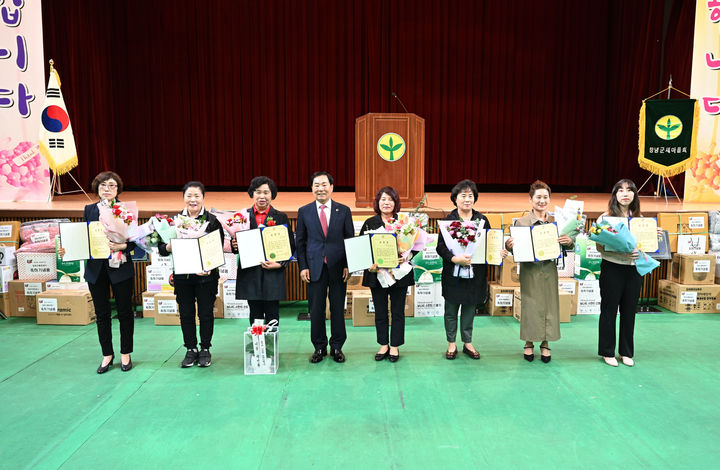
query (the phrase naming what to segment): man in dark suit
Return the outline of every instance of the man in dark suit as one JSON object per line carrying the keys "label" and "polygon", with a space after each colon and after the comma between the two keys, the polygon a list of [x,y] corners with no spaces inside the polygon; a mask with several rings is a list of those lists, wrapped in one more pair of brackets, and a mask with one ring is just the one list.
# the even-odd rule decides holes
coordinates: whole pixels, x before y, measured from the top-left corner
{"label": "man in dark suit", "polygon": [[330,299],[331,338],[329,342],[333,359],[337,362],[345,362],[342,347],[346,339],[346,333],[344,315],[344,306],[348,273],[344,243],[344,239],[352,237],[354,233],[351,212],[348,207],[331,200],[333,189],[333,178],[328,172],[315,172],[311,178],[311,186],[315,201],[298,209],[296,235],[297,257],[302,281],[308,283],[307,292],[311,318],[311,340],[315,350],[310,359],[312,363],[319,363],[327,353],[326,348],[328,344],[325,321],[326,297]]}

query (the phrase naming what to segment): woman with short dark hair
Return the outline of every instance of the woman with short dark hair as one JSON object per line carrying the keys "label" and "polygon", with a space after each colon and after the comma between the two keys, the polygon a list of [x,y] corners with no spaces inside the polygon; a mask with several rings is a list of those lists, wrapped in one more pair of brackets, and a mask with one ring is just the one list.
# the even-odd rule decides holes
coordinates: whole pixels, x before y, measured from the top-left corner
{"label": "woman with short dark hair", "polygon": [[[103,358],[96,372],[102,374],[108,371],[114,362],[114,352],[112,337],[110,293],[111,287],[115,300],[120,330],[121,371],[128,371],[133,367],[130,355],[133,351],[134,315],[132,307],[132,298],[135,274],[131,254],[135,244],[131,242],[116,243],[109,240],[108,244],[111,251],[123,251],[127,260],[116,267],[110,266],[108,259],[88,259],[86,263],[84,277],[88,284],[95,311],[98,337],[102,350]],[[103,171],[94,178],[91,184],[92,191],[100,198],[100,202],[86,205],[84,209],[84,220],[89,223],[99,221],[101,204],[111,206],[118,201],[117,196],[123,191],[123,182],[119,175],[112,171]],[[61,246],[58,252],[61,257],[65,256],[65,251]]]}
{"label": "woman with short dark hair", "polygon": [[[444,317],[444,322],[448,347],[445,356],[449,361],[457,357],[457,348],[456,341],[458,326],[458,311],[460,311],[460,331],[463,344],[463,353],[475,360],[480,359],[480,354],[474,347],[472,343],[473,323],[477,305],[485,302],[487,282],[487,264],[471,264],[471,255],[453,255],[440,233],[438,237],[437,253],[443,260],[443,267],[441,276],[442,294],[445,300]],[[451,190],[450,199],[456,207],[444,220],[474,221],[483,222],[483,229],[491,228],[489,221],[484,215],[473,209],[478,193],[476,184],[468,178],[457,183]],[[462,278],[455,275],[455,266],[472,266],[472,278]]]}
{"label": "woman with short dark hair", "polygon": [[[399,360],[399,346],[404,345],[405,316],[404,311],[408,286],[415,285],[412,270],[388,287],[382,287],[377,276],[378,268],[375,264],[363,273],[362,285],[370,288],[375,310],[376,339],[381,348],[375,356],[376,362],[389,358],[390,362],[395,362]],[[397,217],[401,205],[397,191],[391,187],[387,186],[380,189],[377,193],[373,203],[373,208],[376,215],[367,219],[361,228],[360,235],[364,234],[368,231],[380,229]],[[411,259],[415,252],[411,252],[406,259],[399,255],[398,265]],[[388,313],[388,298],[392,323],[390,335],[388,335],[389,324]]]}
{"label": "woman with short dark hair", "polygon": [[[256,319],[263,319],[265,324],[273,320],[279,321],[279,301],[286,299],[286,270],[289,260],[280,262],[272,261],[265,261],[259,266],[243,268],[238,259],[238,265],[236,285],[236,299],[247,299],[250,311],[249,319],[251,326]],[[259,176],[252,179],[247,193],[253,199],[253,205],[248,211],[250,229],[266,226],[284,225],[288,228],[291,250],[295,252],[294,237],[287,215],[271,206],[272,201],[277,197],[277,188],[273,180],[265,176]],[[237,253],[237,240],[233,238],[231,242],[234,253]]]}
{"label": "woman with short dark hair", "polygon": [[[213,308],[218,291],[219,273],[217,268],[209,272],[203,272],[195,274],[187,274],[173,275],[174,290],[179,308],[181,327],[184,340],[184,345],[187,349],[185,357],[181,363],[181,367],[186,368],[191,367],[196,364],[201,367],[207,367],[211,365],[211,355],[209,350],[211,346],[214,324]],[[224,238],[224,232],[218,219],[204,207],[205,187],[200,181],[190,181],[183,187],[183,195],[185,207],[179,215],[198,220],[201,225],[207,222],[205,233],[210,233],[216,230],[220,230],[221,243]],[[160,241],[158,248],[161,255],[168,256],[172,251],[172,240],[166,244]],[[200,337],[200,350],[197,349],[196,318],[196,303],[199,323]]]}

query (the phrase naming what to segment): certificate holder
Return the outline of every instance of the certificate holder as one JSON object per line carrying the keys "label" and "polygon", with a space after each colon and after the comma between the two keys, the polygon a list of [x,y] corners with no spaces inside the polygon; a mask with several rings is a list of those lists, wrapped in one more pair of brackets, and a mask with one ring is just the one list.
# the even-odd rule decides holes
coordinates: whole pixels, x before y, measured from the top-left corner
{"label": "certificate holder", "polygon": [[89,239],[90,258],[95,259],[108,259],[111,255],[111,251],[109,247],[109,241],[101,222],[97,221],[89,222],[87,227]]}
{"label": "certificate holder", "polygon": [[348,265],[348,271],[353,272],[362,271],[369,268],[373,265],[373,259],[370,238],[370,234],[365,234],[360,236],[349,238],[344,240],[346,257]]}
{"label": "certificate holder", "polygon": [[487,246],[487,234],[488,230],[478,229],[476,237],[476,246],[471,258],[471,264],[487,264],[486,250]]}
{"label": "certificate holder", "polygon": [[245,269],[251,267],[261,265],[265,260],[263,243],[261,230],[256,228],[242,231],[238,231],[235,235],[237,243],[239,259],[241,269]]}
{"label": "certificate holder", "polygon": [[175,274],[196,274],[205,271],[210,271],[225,264],[219,230],[216,230],[199,238],[182,239],[178,238],[172,240],[173,264]]}
{"label": "certificate holder", "polygon": [[70,261],[85,260],[90,258],[90,244],[88,230],[88,224],[84,222],[71,222],[67,223],[59,222],[60,243],[65,252],[62,261]]}
{"label": "certificate holder", "polygon": [[535,262],[535,257],[533,246],[531,232],[531,227],[521,226],[510,226],[510,234],[513,239],[513,257],[516,262]]}
{"label": "certificate holder", "polygon": [[637,242],[637,248],[646,253],[655,253],[658,251],[659,247],[657,231],[657,219],[653,217],[632,217],[629,221],[629,229],[631,233],[635,238]]}
{"label": "certificate holder", "polygon": [[537,225],[532,226],[531,231],[533,246],[535,257],[535,261],[542,261],[559,258],[562,253],[557,239],[559,238],[557,225],[554,222],[545,224]]}
{"label": "certificate holder", "polygon": [[399,267],[398,260],[399,256],[396,235],[392,233],[372,233],[370,236],[370,241],[374,263],[380,268],[392,269]]}
{"label": "certificate holder", "polygon": [[288,260],[292,257],[292,253],[287,226],[285,224],[261,228],[261,232],[264,251],[267,261],[272,261],[279,262]]}

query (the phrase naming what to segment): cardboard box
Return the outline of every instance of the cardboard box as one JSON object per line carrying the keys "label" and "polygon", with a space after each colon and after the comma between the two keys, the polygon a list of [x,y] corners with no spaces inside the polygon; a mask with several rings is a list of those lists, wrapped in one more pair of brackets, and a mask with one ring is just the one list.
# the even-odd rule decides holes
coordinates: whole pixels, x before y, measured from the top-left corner
{"label": "cardboard box", "polygon": [[[375,326],[375,310],[371,295],[369,291],[354,291],[352,299],[352,316],[353,326]],[[389,324],[392,324],[392,319],[388,308],[388,314]]]}
{"label": "cardboard box", "polygon": [[[352,319],[352,300],[354,292],[366,292],[370,294],[369,288],[364,287],[363,289],[347,290],[345,299],[344,308],[344,319]],[[326,320],[329,320],[330,318],[329,297],[326,297],[326,307],[325,312]]]}
{"label": "cardboard box", "polygon": [[588,238],[586,235],[581,234],[576,237],[574,259],[574,277],[579,280],[599,280],[601,262],[602,261],[600,252],[597,250],[596,243]]}
{"label": "cardboard box", "polygon": [[62,282],[54,280],[52,281],[47,281],[45,284],[45,290],[56,290],[60,289],[65,290],[78,290],[89,291],[89,287],[87,282]]}
{"label": "cardboard box", "polygon": [[672,261],[670,280],[682,284],[698,285],[701,284],[713,284],[715,276],[716,258],[714,254],[700,255],[689,255],[674,253]]}
{"label": "cardboard box", "polygon": [[427,284],[416,284],[414,287],[414,317],[433,317],[444,316],[444,299],[442,296],[442,289],[440,281]]}
{"label": "cardboard box", "polygon": [[571,312],[571,315],[577,315],[578,295],[578,281],[572,278],[559,278],[558,282],[559,292],[565,292],[573,296],[574,308]]}
{"label": "cardboard box", "polygon": [[671,251],[677,252],[678,243],[677,242],[679,234],[697,234],[704,235],[706,242],[705,246],[708,246],[708,216],[707,212],[683,212],[681,213],[657,213],[657,219],[658,227],[668,231]]}
{"label": "cardboard box", "polygon": [[225,280],[225,279],[220,278],[218,282],[218,290],[215,301],[213,309],[213,314],[214,318],[224,318],[224,307],[222,293],[222,286]]}
{"label": "cardboard box", "polygon": [[0,245],[0,266],[13,266],[17,267],[16,254],[15,255],[16,248],[13,246],[8,246]]}
{"label": "cardboard box", "polygon": [[148,265],[145,267],[146,271],[146,290],[152,292],[159,292],[163,291],[170,292],[175,289],[170,284],[170,277],[173,271],[163,266],[156,266]]}
{"label": "cardboard box", "polygon": [[175,294],[170,292],[156,292],[154,297],[155,303],[155,325],[180,325],[179,307],[177,303]]}
{"label": "cardboard box", "polygon": [[576,300],[575,296],[563,290],[559,290],[559,323],[566,323],[570,322],[571,316],[576,309]]}
{"label": "cardboard box", "polygon": [[144,318],[155,318],[156,312],[156,304],[155,297],[157,294],[157,292],[146,291],[142,293],[142,310]]}
{"label": "cardboard box", "polygon": [[8,283],[9,316],[28,317],[36,317],[36,295],[46,290],[45,281],[41,280],[13,280]]}
{"label": "cardboard box", "polygon": [[720,313],[720,285],[692,285],[680,284],[670,280],[660,280],[658,287],[658,304],[662,307],[677,313]]}
{"label": "cardboard box", "polygon": [[514,260],[513,256],[509,255],[503,259],[503,264],[499,267],[498,284],[505,287],[515,287],[520,286],[519,275],[519,265]]}
{"label": "cardboard box", "polygon": [[84,281],[84,273],[86,264],[85,260],[67,261],[63,261],[61,257],[56,253],[60,245],[59,236],[55,236],[56,255],[55,253],[56,261],[56,273],[55,278],[61,282],[69,282],[78,283]]}
{"label": "cardboard box", "polygon": [[95,322],[95,315],[94,306],[90,293],[86,291],[64,290],[53,290],[40,293],[36,295],[37,305],[37,324],[66,325],[86,325]]}
{"label": "cardboard box", "polygon": [[19,278],[22,280],[40,280],[47,281],[56,279],[56,253],[40,253],[22,252],[16,254]]}
{"label": "cardboard box", "polygon": [[20,221],[2,221],[0,224],[0,245],[18,248],[20,239],[19,235]]}
{"label": "cardboard box", "polygon": [[156,248],[153,248],[153,251],[150,252],[150,261],[151,259],[150,265],[154,267],[159,267],[168,269],[172,271],[173,267],[172,255],[164,256],[160,255]]}
{"label": "cardboard box", "polygon": [[509,227],[513,225],[515,221],[525,215],[528,212],[509,212],[505,213],[486,213],[484,214],[488,219],[491,228],[495,229],[502,228],[505,235],[510,235]]}
{"label": "cardboard box", "polygon": [[578,291],[577,314],[600,314],[600,304],[601,300],[599,284],[599,280],[586,280],[584,281],[578,281]]}
{"label": "cardboard box", "polygon": [[512,316],[515,293],[516,290],[519,291],[521,287],[508,287],[499,285],[498,283],[493,282],[489,284],[489,290],[487,304],[487,311],[492,316]]}
{"label": "cardboard box", "polygon": [[0,266],[0,293],[4,293],[8,292],[8,283],[13,280],[16,276],[17,270],[16,266],[12,265],[6,266]]}

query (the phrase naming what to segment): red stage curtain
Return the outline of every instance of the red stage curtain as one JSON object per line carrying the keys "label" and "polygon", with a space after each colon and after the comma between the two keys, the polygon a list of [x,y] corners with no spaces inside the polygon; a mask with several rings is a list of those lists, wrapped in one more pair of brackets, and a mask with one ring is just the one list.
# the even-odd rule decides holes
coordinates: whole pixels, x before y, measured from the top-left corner
{"label": "red stage curtain", "polygon": [[410,111],[426,118],[426,185],[440,188],[469,176],[486,189],[523,189],[537,177],[556,187],[583,190],[608,189],[619,177],[632,177],[640,184],[648,174],[637,167],[637,117],[642,99],[665,87],[670,72],[677,88],[689,91],[694,2],[673,1],[664,56],[661,50],[664,4],[657,1],[579,2],[575,1],[499,2],[466,0],[248,1],[85,1],[43,0],[45,56],[56,61],[77,140],[80,162],[77,175],[84,184],[102,169],[117,169],[129,188],[176,188],[193,178],[213,187],[241,188],[258,173],[271,176],[284,188],[307,189],[309,173],[322,168],[334,173],[337,187],[354,186],[354,118],[368,112],[403,112],[390,93],[397,92]]}

